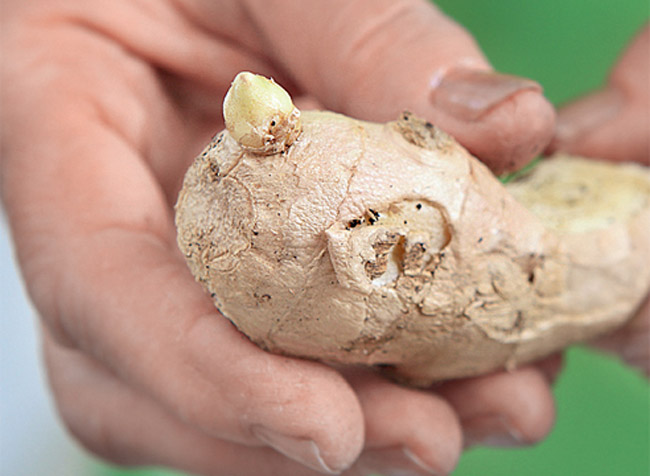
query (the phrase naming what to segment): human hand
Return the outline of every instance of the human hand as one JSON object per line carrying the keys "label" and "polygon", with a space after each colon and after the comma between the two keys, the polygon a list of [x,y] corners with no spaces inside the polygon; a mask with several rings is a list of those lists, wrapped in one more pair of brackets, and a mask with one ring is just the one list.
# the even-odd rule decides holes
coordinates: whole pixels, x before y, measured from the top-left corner
{"label": "human hand", "polygon": [[446,474],[460,455],[463,432],[472,439],[516,437],[526,443],[542,438],[552,423],[553,409],[545,374],[536,367],[469,380],[427,391],[407,389],[365,372],[340,373],[324,365],[267,354],[252,344],[218,313],[191,276],[176,248],[172,208],[185,169],[213,133],[221,128],[220,100],[237,71],[247,69],[277,78],[294,96],[365,119],[390,120],[405,107],[436,122],[498,171],[515,167],[539,153],[552,134],[554,114],[534,83],[495,75],[468,34],[424,1],[365,0],[321,2],[202,0],[96,2],[84,0],[63,2],[7,0],[3,17],[2,124],[2,193],[26,286],[41,316],[46,363],[57,406],[67,427],[87,448],[116,463],[165,465],[196,473],[213,475],[310,474],[339,471],[356,464],[347,474],[421,466]]}
{"label": "human hand", "polygon": [[[551,151],[559,150],[580,155],[602,158],[618,161],[634,161],[650,166],[650,56],[650,27],[646,26],[635,39],[613,70],[606,87],[602,90],[575,101],[561,109],[558,116],[557,134],[551,146]],[[618,331],[594,342],[596,346],[618,354],[628,363],[650,376],[650,297],[648,297],[634,318],[624,327]]]}

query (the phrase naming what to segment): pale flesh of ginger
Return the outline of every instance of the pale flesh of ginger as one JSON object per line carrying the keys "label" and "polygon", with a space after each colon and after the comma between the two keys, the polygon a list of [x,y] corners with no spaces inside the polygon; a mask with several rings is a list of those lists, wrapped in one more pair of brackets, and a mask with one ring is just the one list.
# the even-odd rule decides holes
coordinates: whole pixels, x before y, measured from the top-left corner
{"label": "pale flesh of ginger", "polygon": [[506,185],[507,190],[523,205],[537,216],[545,226],[560,233],[582,233],[606,228],[617,222],[624,222],[647,207],[650,194],[650,185],[647,179],[638,173],[639,166],[628,164],[614,166],[610,163],[578,158],[558,157],[552,162],[542,160],[540,164],[535,167],[534,172]]}

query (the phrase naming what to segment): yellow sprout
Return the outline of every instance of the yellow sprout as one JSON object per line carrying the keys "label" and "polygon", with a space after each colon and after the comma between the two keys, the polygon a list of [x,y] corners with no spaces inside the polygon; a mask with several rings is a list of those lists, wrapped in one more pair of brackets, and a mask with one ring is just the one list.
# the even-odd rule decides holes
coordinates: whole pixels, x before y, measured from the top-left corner
{"label": "yellow sprout", "polygon": [[280,152],[293,143],[301,131],[300,111],[293,105],[290,95],[281,87],[271,79],[248,72],[241,72],[235,78],[224,100],[223,111],[225,124],[232,137],[245,149],[251,152],[262,155],[270,155]]}

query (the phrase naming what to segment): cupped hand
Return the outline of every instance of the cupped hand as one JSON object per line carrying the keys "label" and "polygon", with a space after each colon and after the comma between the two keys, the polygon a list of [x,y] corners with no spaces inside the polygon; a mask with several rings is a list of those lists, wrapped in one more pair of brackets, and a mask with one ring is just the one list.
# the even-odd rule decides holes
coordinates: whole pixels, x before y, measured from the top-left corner
{"label": "cupped hand", "polygon": [[[551,145],[551,151],[563,151],[580,155],[616,161],[634,161],[650,166],[650,25],[646,27],[639,33],[613,70],[605,88],[565,106],[559,112],[556,136]],[[615,353],[650,378],[650,295],[639,309],[636,315],[628,324],[618,331],[594,342],[596,346]]]}
{"label": "cupped hand", "polygon": [[193,279],[176,248],[172,206],[186,167],[221,124],[220,103],[230,81],[240,69],[272,76],[303,101],[365,119],[387,120],[407,108],[435,122],[499,172],[518,166],[541,151],[552,135],[555,115],[535,82],[494,73],[468,33],[423,0],[377,0],[313,2],[272,1],[146,0],[87,1],[12,0],[3,5],[2,135],[1,190],[25,283],[42,319],[44,353],[58,409],[71,432],[92,451],[116,463],[163,465],[205,475],[318,474],[346,471],[349,475],[409,468],[417,473],[449,473],[460,455],[463,432],[473,440],[532,442],[542,437],[552,424],[553,408],[545,373],[537,367],[460,382],[439,391],[406,389],[364,371],[342,374],[325,365],[268,354],[252,344],[221,316]]}

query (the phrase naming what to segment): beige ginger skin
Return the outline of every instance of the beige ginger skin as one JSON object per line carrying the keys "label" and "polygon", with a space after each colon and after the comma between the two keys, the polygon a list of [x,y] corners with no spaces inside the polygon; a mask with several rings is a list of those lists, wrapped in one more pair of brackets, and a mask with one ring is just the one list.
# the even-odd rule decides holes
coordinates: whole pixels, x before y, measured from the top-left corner
{"label": "beige ginger skin", "polygon": [[625,323],[648,294],[650,284],[650,169],[635,164],[617,165],[570,157],[549,158],[507,187],[453,139],[434,126],[407,113],[394,122],[380,124],[358,121],[332,112],[298,111],[284,90],[268,79],[240,72],[223,104],[227,130],[217,134],[188,170],[177,204],[178,243],[194,276],[206,287],[220,311],[254,342],[272,352],[338,363],[375,365],[404,382],[423,386],[439,380],[476,375],[528,362],[612,330]]}

